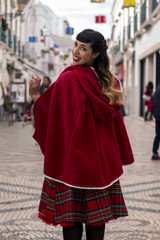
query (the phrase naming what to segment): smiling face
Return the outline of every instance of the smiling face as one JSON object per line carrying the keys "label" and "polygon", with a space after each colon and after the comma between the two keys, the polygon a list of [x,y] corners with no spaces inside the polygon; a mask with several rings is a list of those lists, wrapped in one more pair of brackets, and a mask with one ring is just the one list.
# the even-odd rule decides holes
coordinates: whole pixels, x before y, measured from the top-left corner
{"label": "smiling face", "polygon": [[99,54],[100,53],[93,53],[92,51],[91,44],[89,43],[84,43],[77,40],[76,40],[72,49],[73,61],[73,65],[91,65],[89,66],[93,65],[93,63],[95,59]]}

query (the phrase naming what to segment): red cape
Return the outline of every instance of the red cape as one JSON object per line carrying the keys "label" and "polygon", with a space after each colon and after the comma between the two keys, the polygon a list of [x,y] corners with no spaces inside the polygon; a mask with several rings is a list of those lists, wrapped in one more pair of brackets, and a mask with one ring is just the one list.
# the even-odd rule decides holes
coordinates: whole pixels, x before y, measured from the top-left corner
{"label": "red cape", "polygon": [[35,132],[33,137],[39,144],[44,156],[44,174],[54,179],[67,185],[82,188],[104,188],[110,185],[118,179],[123,172],[122,168],[122,164],[130,164],[134,162],[132,151],[124,124],[121,116],[119,104],[112,106],[108,104],[109,100],[101,92],[101,88],[97,76],[91,68],[86,66],[72,66],[65,69],[61,74],[55,83],[50,86],[38,99],[35,103],[34,109],[35,125]]}

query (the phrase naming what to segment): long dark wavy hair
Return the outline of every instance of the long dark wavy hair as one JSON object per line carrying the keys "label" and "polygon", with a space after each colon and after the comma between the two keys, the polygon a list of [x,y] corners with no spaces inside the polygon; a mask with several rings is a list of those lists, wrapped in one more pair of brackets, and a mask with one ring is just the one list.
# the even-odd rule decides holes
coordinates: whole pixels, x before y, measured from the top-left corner
{"label": "long dark wavy hair", "polygon": [[104,36],[99,32],[91,29],[85,29],[77,35],[76,39],[84,43],[89,43],[91,44],[92,52],[95,53],[100,53],[96,58],[93,64],[93,66],[99,78],[102,88],[102,93],[109,98],[109,104],[120,104],[122,103],[121,96],[121,92],[120,90],[116,90],[113,86],[114,82],[114,78],[112,74],[109,69],[110,69],[110,61],[106,51],[106,44]]}

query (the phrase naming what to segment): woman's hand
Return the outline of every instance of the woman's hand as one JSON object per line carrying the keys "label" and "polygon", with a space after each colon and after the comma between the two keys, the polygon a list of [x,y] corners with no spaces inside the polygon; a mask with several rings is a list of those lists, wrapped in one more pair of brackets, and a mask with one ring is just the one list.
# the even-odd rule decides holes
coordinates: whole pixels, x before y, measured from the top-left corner
{"label": "woman's hand", "polygon": [[36,73],[35,77],[34,75],[30,81],[29,79],[29,93],[31,98],[35,101],[37,100],[40,95],[39,96],[39,91],[41,80],[40,75],[39,77]]}

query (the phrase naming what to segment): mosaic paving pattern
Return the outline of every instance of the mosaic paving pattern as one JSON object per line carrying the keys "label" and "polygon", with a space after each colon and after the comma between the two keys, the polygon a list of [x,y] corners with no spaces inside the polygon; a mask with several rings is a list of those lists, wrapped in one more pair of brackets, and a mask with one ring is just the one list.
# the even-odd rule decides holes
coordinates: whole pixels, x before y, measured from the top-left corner
{"label": "mosaic paving pattern", "polygon": [[[0,240],[37,240],[62,240],[61,227],[54,227],[46,225],[37,218],[37,212],[43,179],[42,173],[43,169],[43,159],[41,154],[39,148],[31,137],[33,133],[32,125],[22,127],[22,123],[16,123],[12,126],[8,128],[7,123],[0,123]],[[130,138],[136,160],[133,165],[124,167],[124,174],[121,179],[122,188],[130,216],[106,224],[105,240],[160,240],[160,161],[156,162],[151,162],[151,152],[154,135],[154,126],[139,120],[135,120],[126,116],[125,121]],[[83,240],[86,238],[84,232]]]}

